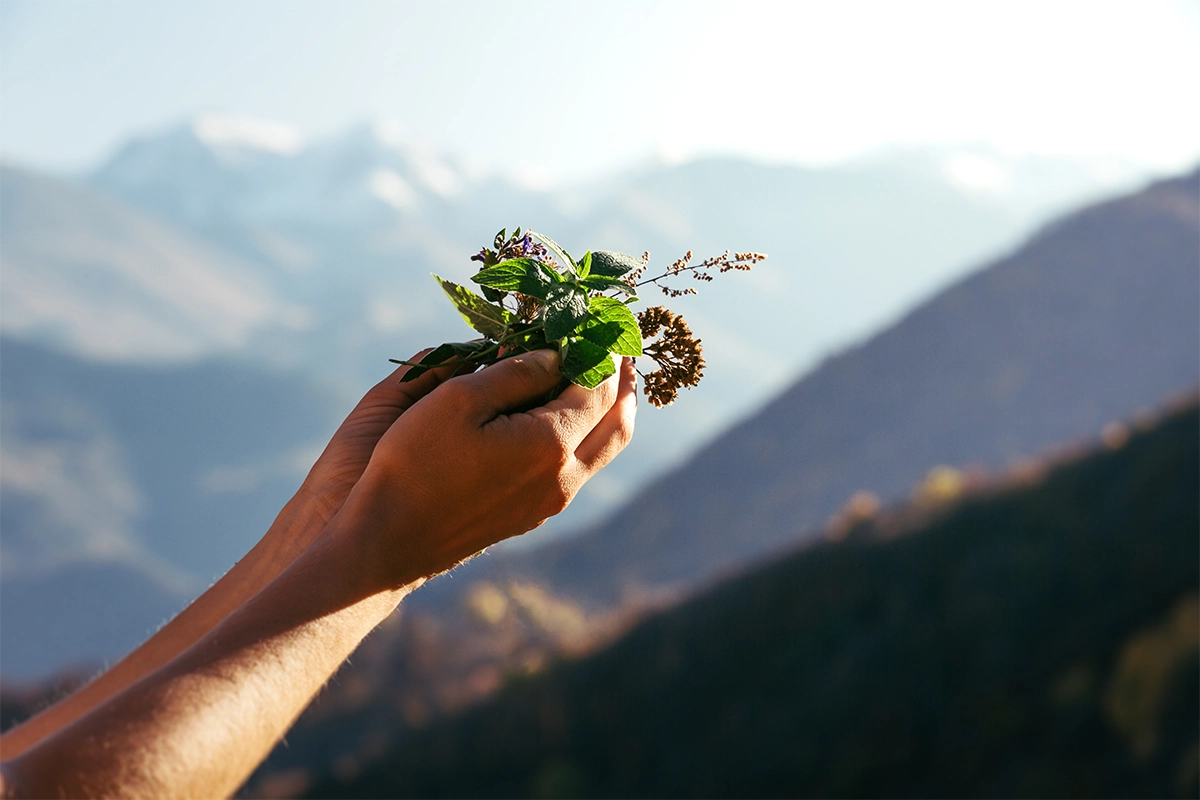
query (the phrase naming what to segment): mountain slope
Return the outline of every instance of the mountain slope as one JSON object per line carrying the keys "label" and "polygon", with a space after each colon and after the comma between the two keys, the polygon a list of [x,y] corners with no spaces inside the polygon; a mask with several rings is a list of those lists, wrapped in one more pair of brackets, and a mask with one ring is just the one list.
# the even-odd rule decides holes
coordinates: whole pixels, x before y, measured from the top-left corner
{"label": "mountain slope", "polygon": [[[953,286],[865,344],[829,360],[750,419],[726,432],[684,465],[647,487],[616,515],[584,536],[476,567],[482,574],[547,579],[559,590],[602,603],[614,602],[622,591],[701,579],[797,539],[833,514],[856,490],[870,490],[886,500],[899,496],[937,464],[1000,466],[1070,440],[1095,436],[1105,424],[1195,385],[1200,377],[1200,274],[1195,257],[1200,248],[1200,172],[1061,218],[1009,256]],[[453,587],[432,585],[430,600]]]}
{"label": "mountain slope", "polygon": [[[71,249],[76,261],[42,261],[26,291],[5,290],[6,300],[24,298],[25,321],[11,333],[73,352],[115,358],[210,351],[199,344],[170,348],[174,335],[236,347],[249,359],[312,374],[359,392],[386,374],[386,357],[405,357],[432,343],[470,335],[427,275],[431,271],[465,282],[474,266],[467,258],[502,225],[531,224],[577,249],[600,246],[653,254],[664,265],[687,250],[719,252],[725,248],[767,250],[772,258],[747,275],[731,276],[700,296],[674,301],[704,340],[709,367],[704,383],[666,414],[645,414],[626,458],[589,485],[571,508],[540,531],[541,539],[576,529],[600,516],[644,482],[746,413],[830,349],[859,338],[941,286],[952,276],[1024,234],[1061,192],[1022,205],[963,189],[947,179],[935,160],[918,166],[898,164],[897,159],[817,169],[713,159],[679,165],[650,165],[602,184],[549,193],[526,190],[499,177],[473,178],[450,158],[416,148],[369,126],[304,148],[273,127],[203,118],[160,134],[132,141],[60,202],[72,206],[80,194],[153,220],[188,245],[170,248],[178,259],[199,241],[270,291],[272,315],[252,326],[217,324],[222,314],[205,315],[204,302],[180,311],[129,281],[106,281],[93,252],[138,251],[138,270],[154,277],[160,249],[154,241],[136,242],[130,226],[108,225],[108,240],[88,228],[91,213],[62,214],[46,190],[8,241],[24,252],[58,252],[64,240],[99,244]],[[765,354],[757,343],[765,339],[788,342],[780,353]],[[1074,184],[1076,193],[1102,189],[1082,176]],[[740,317],[756,319],[753,331],[729,323]],[[905,266],[881,276],[877,265],[896,262]],[[155,324],[154,335],[120,334],[148,328]]]}
{"label": "mountain slope", "polygon": [[70,663],[90,663],[120,657],[249,549],[295,489],[336,425],[344,405],[333,392],[306,379],[217,358],[180,366],[117,365],[84,361],[36,345],[3,337],[0,341],[0,440],[0,585],[4,616],[0,634],[0,672],[6,679],[29,678]]}
{"label": "mountain slope", "polygon": [[544,796],[1195,796],[1197,782],[1200,580],[1200,418],[1194,404],[1119,448],[1060,466],[1042,482],[967,500],[914,531],[866,522],[843,541],[789,555],[646,622],[608,650],[535,679],[515,681],[493,701],[427,731],[374,740],[388,743],[309,786],[308,796]]}
{"label": "mountain slope", "polygon": [[3,630],[3,655],[0,659],[0,672],[6,680],[42,677],[49,671],[76,667],[90,674],[101,663],[114,663],[156,631],[161,625],[183,609],[193,594],[161,581],[152,573],[120,561],[89,560],[67,564],[47,572],[25,575],[18,572],[0,578],[0,626]]}
{"label": "mountain slope", "polygon": [[172,361],[241,348],[260,328],[286,325],[298,312],[273,294],[267,276],[250,264],[175,228],[168,223],[109,196],[19,168],[0,166],[0,256],[4,265],[2,305],[2,332],[53,344],[81,355],[117,361]]}

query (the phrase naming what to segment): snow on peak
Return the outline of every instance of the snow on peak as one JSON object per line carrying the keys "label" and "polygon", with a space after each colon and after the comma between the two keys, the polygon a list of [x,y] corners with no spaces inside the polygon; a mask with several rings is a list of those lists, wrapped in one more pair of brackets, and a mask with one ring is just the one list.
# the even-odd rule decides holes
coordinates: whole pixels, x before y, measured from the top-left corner
{"label": "snow on peak", "polygon": [[272,121],[247,117],[205,114],[193,120],[192,129],[198,139],[211,147],[241,146],[283,155],[295,155],[305,146],[298,131],[286,125]]}
{"label": "snow on peak", "polygon": [[395,150],[404,150],[408,144],[406,126],[398,120],[389,119],[375,122],[370,127],[371,134],[378,143]]}
{"label": "snow on peak", "polygon": [[390,206],[400,211],[412,211],[416,209],[419,201],[418,194],[406,180],[394,171],[387,169],[377,169],[370,175],[369,184],[372,194]]}
{"label": "snow on peak", "polygon": [[968,152],[959,152],[951,155],[944,160],[943,169],[946,179],[953,185],[962,190],[970,192],[995,193],[1005,192],[1012,187],[1014,178],[1010,167],[999,159]]}

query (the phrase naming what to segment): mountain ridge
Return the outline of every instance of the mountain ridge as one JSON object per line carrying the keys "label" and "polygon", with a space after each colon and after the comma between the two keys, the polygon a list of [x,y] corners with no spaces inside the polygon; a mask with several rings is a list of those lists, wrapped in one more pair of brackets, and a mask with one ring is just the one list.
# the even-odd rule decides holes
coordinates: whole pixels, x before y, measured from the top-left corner
{"label": "mountain ridge", "polygon": [[[751,417],[723,433],[686,464],[653,482],[611,518],[582,536],[507,559],[479,573],[546,580],[557,589],[601,603],[617,602],[623,582],[629,590],[694,578],[785,543],[820,524],[857,491],[868,490],[890,501],[939,463],[1000,469],[1016,459],[1072,439],[1095,436],[1104,425],[1200,382],[1200,312],[1193,301],[1200,293],[1200,274],[1193,257],[1200,248],[1200,169],[1180,178],[1159,182],[1136,194],[1097,204],[1052,223],[1007,257],[955,284],[870,340],[822,364]],[[793,463],[787,453],[805,454]]]}

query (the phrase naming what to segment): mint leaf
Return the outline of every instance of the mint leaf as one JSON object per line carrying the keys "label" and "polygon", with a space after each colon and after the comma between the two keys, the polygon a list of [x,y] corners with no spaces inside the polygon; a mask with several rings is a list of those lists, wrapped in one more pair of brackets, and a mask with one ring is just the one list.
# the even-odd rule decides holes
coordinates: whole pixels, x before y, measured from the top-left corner
{"label": "mint leaf", "polygon": [[433,276],[454,304],[464,319],[470,326],[483,335],[496,339],[503,337],[509,326],[516,320],[515,316],[503,308],[493,304],[466,288],[441,278],[435,274]]}
{"label": "mint leaf", "polygon": [[538,261],[531,258],[522,257],[508,260],[480,271],[472,277],[472,281],[489,288],[507,292],[517,291],[544,301],[551,286],[563,280],[561,276]]}
{"label": "mint leaf", "polygon": [[579,334],[591,343],[617,355],[634,356],[642,356],[642,339],[636,318],[626,305],[615,299],[604,297],[594,297],[589,300],[588,317]]}
{"label": "mint leaf", "polygon": [[624,280],[617,278],[596,274],[594,273],[580,280],[580,284],[586,288],[593,291],[606,291],[614,289],[636,298],[636,290],[631,284]]}
{"label": "mint leaf", "polygon": [[612,277],[620,277],[633,270],[642,267],[644,262],[640,259],[620,252],[599,250],[592,252],[591,274]]}
{"label": "mint leaf", "polygon": [[605,349],[594,344],[585,339],[572,337],[569,341],[566,354],[561,368],[564,375],[569,380],[588,389],[594,388],[606,378],[616,372],[613,360]]}
{"label": "mint leaf", "polygon": [[411,366],[401,379],[401,383],[412,381],[432,368],[452,362],[467,362],[475,355],[491,346],[491,342],[481,341],[479,342],[451,343],[444,343],[425,355],[417,366]]}
{"label": "mint leaf", "polygon": [[566,268],[574,269],[577,267],[576,263],[566,251],[551,238],[542,234],[530,230],[526,233],[539,241],[556,255]]}
{"label": "mint leaf", "polygon": [[578,264],[578,276],[582,278],[586,277],[589,273],[591,269],[592,257],[591,251],[587,251]]}
{"label": "mint leaf", "polygon": [[551,341],[558,340],[572,333],[586,317],[588,312],[588,301],[586,293],[582,288],[566,283],[554,285],[547,294],[544,312],[546,338]]}

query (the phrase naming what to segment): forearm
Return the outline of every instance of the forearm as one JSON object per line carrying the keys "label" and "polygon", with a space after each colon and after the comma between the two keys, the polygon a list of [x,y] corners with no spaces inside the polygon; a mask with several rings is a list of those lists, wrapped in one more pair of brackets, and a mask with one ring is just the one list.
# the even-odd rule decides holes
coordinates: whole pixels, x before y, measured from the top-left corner
{"label": "forearm", "polygon": [[210,588],[133,652],[78,691],[4,734],[0,739],[0,757],[6,760],[16,757],[48,736],[86,714],[132,684],[163,666],[188,649],[243,604],[269,584],[312,543],[324,527],[328,510],[320,507],[313,494],[303,489],[285,506],[261,541]]}
{"label": "forearm", "polygon": [[382,590],[366,578],[355,532],[320,540],[267,587],[182,655],[6,765],[11,788],[17,796],[222,796],[231,794],[262,760],[327,679],[362,640],[391,611],[410,588]]}
{"label": "forearm", "polygon": [[0,758],[13,758],[57,730],[79,718],[182,653],[274,579],[315,540],[340,507],[368,461],[379,438],[402,413],[453,371],[435,370],[410,383],[400,383],[401,369],[368,392],[339,428],[294,498],[286,505],[262,540],[214,585],[142,645],[88,685],[0,737]]}
{"label": "forearm", "polygon": [[[18,796],[211,796],[231,793],[243,782],[322,685],[363,638],[416,585],[494,543],[527,530],[566,507],[579,485],[623,448],[633,428],[635,373],[627,359],[619,383],[613,378],[591,391],[571,386],[556,399],[529,412],[510,412],[553,390],[562,378],[556,352],[539,350],[450,381],[403,413],[383,414],[378,403],[367,403],[353,425],[342,427],[346,444],[367,443],[358,457],[331,461],[325,475],[348,492],[324,508],[334,517],[295,561],[206,635],[184,650],[186,635],[162,650],[179,654],[2,766],[5,789]],[[244,575],[270,575],[272,559],[265,557]]]}

